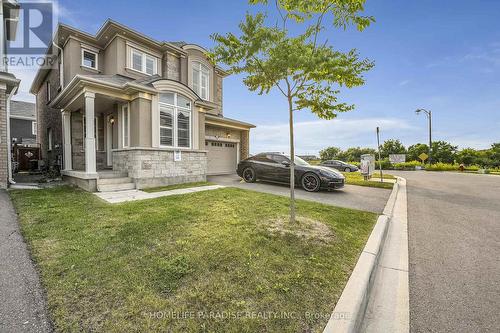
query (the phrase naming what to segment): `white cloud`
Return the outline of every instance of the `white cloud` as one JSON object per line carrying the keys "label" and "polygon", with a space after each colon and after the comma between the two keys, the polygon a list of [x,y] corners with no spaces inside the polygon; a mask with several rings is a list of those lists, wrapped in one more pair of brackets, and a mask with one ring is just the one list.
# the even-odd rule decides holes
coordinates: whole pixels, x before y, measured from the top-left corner
{"label": "white cloud", "polygon": [[21,82],[17,93],[14,97],[15,100],[19,100],[31,102],[35,102],[35,96],[29,93],[30,88],[34,78],[37,72],[37,67],[32,66],[30,67],[13,67],[8,70],[17,77],[16,78],[21,80]]}
{"label": "white cloud", "polygon": [[[348,119],[320,120],[296,123],[294,127],[295,131],[295,145],[297,154],[316,154],[322,149],[329,146],[336,146],[344,149],[353,146],[376,147],[376,141],[375,130],[378,125],[386,135],[395,132],[400,132],[404,130],[411,130],[416,129],[404,120],[393,118],[366,118],[364,119]],[[284,152],[289,150],[289,125],[287,123],[283,124],[258,126],[251,131],[251,149],[252,153],[256,153],[264,151],[275,151]]]}

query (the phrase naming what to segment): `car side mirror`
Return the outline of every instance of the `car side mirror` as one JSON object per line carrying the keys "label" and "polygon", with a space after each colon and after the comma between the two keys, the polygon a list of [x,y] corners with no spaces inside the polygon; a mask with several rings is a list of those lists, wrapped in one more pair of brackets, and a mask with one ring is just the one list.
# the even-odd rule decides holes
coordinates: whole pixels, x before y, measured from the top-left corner
{"label": "car side mirror", "polygon": [[290,162],[285,160],[280,163],[286,167],[289,167],[290,166]]}

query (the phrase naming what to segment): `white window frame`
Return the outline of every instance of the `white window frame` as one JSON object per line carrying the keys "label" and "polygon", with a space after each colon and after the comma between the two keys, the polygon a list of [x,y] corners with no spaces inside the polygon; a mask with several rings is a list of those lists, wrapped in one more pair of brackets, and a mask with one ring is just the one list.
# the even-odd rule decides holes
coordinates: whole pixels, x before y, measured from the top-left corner
{"label": "white window frame", "polygon": [[[121,127],[122,131],[122,147],[125,148],[129,148],[130,146],[130,107],[128,103],[121,105],[121,118],[122,122]],[[127,116],[127,121],[125,124],[124,118],[125,120],[125,110],[126,108]],[[124,136],[126,132],[127,136]]]}
{"label": "white window frame", "polygon": [[[143,74],[150,75],[150,76],[158,74],[158,59],[157,57],[132,47],[130,47],[129,60],[129,66],[128,68],[133,71],[139,72]],[[141,70],[134,68],[134,64],[133,60],[134,56],[134,53],[141,56]],[[153,61],[153,73],[148,73],[146,63],[147,63],[147,59],[152,59]]]}
{"label": "white window frame", "polygon": [[[89,49],[85,48],[82,47],[81,52],[81,66],[87,68],[95,70],[98,70],[98,53]],[[95,67],[85,65],[84,60],[84,53],[86,52],[92,54],[95,56]]]}
{"label": "white window frame", "polygon": [[47,131],[48,141],[48,151],[51,151],[53,147],[52,129],[52,128],[49,127]]}
{"label": "white window frame", "polygon": [[[199,61],[193,61],[192,64],[191,73],[192,79],[193,89],[198,95],[198,96],[204,100],[210,100],[210,68],[201,62]],[[206,79],[207,77],[206,84],[207,82],[206,91],[206,96],[203,96],[202,87],[202,79],[204,74],[206,74]],[[195,87],[194,82],[195,73],[194,72],[196,69],[198,72],[198,88]]]}
{"label": "white window frame", "polygon": [[46,83],[46,94],[47,102],[48,104],[51,100],[51,88],[50,81],[47,80]]}
{"label": "white window frame", "polygon": [[32,121],[32,135],[36,135],[35,136],[37,135],[37,123],[36,121]]}
{"label": "white window frame", "polygon": [[[168,107],[173,109],[173,117],[172,128],[173,144],[172,146],[162,145],[161,142],[161,137],[160,140],[160,147],[167,148],[192,149],[193,143],[193,124],[193,118],[192,103],[191,99],[184,95],[171,91],[165,91],[161,93],[174,93],[174,101],[173,105],[168,103],[160,102],[159,103],[158,113],[160,110],[161,106]],[[188,133],[189,143],[188,147],[178,147],[178,112],[187,112],[190,114],[189,121]],[[190,101],[190,108],[181,107],[177,105],[178,95],[181,95]],[[161,129],[158,134],[160,136],[161,134]],[[160,124],[157,125],[161,128]]]}

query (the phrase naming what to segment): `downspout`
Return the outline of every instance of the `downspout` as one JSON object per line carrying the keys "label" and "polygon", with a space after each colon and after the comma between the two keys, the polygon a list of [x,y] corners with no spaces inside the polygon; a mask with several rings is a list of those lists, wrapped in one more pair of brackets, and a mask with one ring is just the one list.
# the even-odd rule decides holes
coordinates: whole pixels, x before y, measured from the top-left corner
{"label": "downspout", "polygon": [[59,76],[60,74],[60,86],[61,90],[64,89],[64,53],[63,48],[62,48],[59,46],[53,41],[52,43],[56,48],[60,50],[60,57],[61,61],[60,70]]}
{"label": "downspout", "polygon": [[8,159],[8,179],[10,184],[15,184],[15,182],[12,177],[12,141],[10,131],[10,115],[11,99],[13,95],[17,92],[18,87],[16,85],[11,91],[8,95],[6,103],[7,119],[7,135],[8,143],[7,141],[8,149],[8,153],[7,151]]}
{"label": "downspout", "polygon": [[[61,92],[64,88],[64,50],[53,41],[52,43],[56,48],[60,50],[60,57],[59,76],[60,90]],[[62,132],[63,146],[62,153],[61,170],[62,170],[66,168],[65,162],[64,164],[65,158],[65,143],[66,145],[64,132],[68,130],[70,130],[64,127],[64,117],[63,113],[64,109],[59,109],[61,117],[61,122],[62,126],[61,126],[63,133]]]}
{"label": "downspout", "polygon": [[5,58],[6,55],[5,48],[7,38],[5,34],[5,29],[4,12],[4,8],[3,0],[0,0],[0,35],[1,36],[0,41],[0,54],[1,60],[0,67],[0,71],[5,72],[7,72],[7,68]]}

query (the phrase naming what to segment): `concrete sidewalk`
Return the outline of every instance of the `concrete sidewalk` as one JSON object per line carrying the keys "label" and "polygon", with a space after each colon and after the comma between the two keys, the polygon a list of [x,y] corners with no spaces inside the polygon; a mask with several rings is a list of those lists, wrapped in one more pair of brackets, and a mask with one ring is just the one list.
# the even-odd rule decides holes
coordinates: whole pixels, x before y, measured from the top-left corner
{"label": "concrete sidewalk", "polygon": [[409,292],[408,261],[408,236],[407,213],[407,200],[406,181],[402,179],[399,182],[399,187],[398,196],[394,208],[392,217],[389,224],[386,237],[380,258],[378,262],[374,280],[363,322],[361,332],[376,333],[380,332],[395,333],[409,332]]}
{"label": "concrete sidewalk", "polygon": [[150,193],[139,190],[130,190],[111,192],[99,192],[93,193],[98,197],[112,204],[125,202],[142,200],[151,199],[168,196],[185,194],[189,193],[205,191],[219,189],[225,187],[220,185],[210,185],[206,186],[201,186],[188,188],[184,188]]}
{"label": "concrete sidewalk", "polygon": [[52,331],[50,322],[48,318],[43,290],[40,284],[38,276],[26,246],[20,232],[17,221],[17,217],[8,195],[5,191],[0,190],[0,332],[34,332],[43,333]]}

